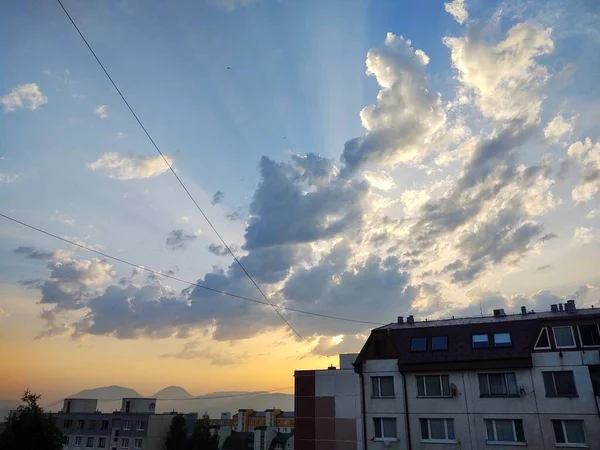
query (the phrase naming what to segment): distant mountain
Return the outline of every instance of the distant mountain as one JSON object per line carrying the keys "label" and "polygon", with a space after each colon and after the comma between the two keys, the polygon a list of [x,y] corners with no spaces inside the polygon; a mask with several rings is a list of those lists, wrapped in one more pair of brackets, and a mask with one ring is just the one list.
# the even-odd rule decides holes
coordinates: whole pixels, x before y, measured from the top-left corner
{"label": "distant mountain", "polygon": [[130,388],[113,385],[109,386],[83,390],[70,396],[73,398],[85,398],[103,400],[108,400],[121,399],[127,397],[143,397],[138,392]]}
{"label": "distant mountain", "polygon": [[155,393],[152,397],[159,399],[188,399],[194,397],[190,393],[183,388],[179,386],[169,386]]}

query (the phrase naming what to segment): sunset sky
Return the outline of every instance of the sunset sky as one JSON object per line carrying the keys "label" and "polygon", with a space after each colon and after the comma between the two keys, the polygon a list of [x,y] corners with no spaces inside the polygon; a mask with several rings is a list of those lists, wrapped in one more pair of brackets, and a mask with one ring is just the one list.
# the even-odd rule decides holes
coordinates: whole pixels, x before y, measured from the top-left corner
{"label": "sunset sky", "polygon": [[[232,390],[267,390],[293,387],[293,369],[321,368],[337,362],[337,353],[358,351],[373,325],[302,314],[285,308],[378,324],[411,314],[418,319],[489,313],[493,308],[546,310],[551,304],[574,298],[580,307],[600,304],[600,85],[598,81],[600,42],[600,3],[587,0],[465,1],[287,0],[212,0],[169,2],[153,0],[62,1],[166,158],[241,263],[295,330],[291,330],[270,306],[234,298],[144,271],[78,248],[0,217],[0,399],[15,399],[27,387],[53,400],[85,388],[116,384],[150,394],[168,385],[181,385],[194,394]],[[263,302],[264,298],[234,261],[147,138],[56,1],[7,0],[0,7],[0,213],[101,252],[180,279]]]}

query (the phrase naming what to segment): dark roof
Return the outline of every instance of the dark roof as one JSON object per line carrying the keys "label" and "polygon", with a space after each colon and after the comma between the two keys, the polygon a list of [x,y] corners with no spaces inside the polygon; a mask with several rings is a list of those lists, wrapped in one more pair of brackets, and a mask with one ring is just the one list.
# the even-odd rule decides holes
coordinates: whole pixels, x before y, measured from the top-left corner
{"label": "dark roof", "polygon": [[295,417],[295,415],[294,411],[282,411],[278,417],[293,418]]}
{"label": "dark roof", "polygon": [[251,443],[253,448],[254,438],[254,432],[239,432],[233,431],[225,440],[222,449],[225,450],[247,450],[249,447]]}
{"label": "dark roof", "polygon": [[276,436],[273,439],[270,445],[269,450],[274,450],[277,445],[277,444],[281,444],[282,447],[285,448],[285,445],[288,440],[294,436],[294,434],[292,433],[280,433],[278,432]]}
{"label": "dark roof", "polygon": [[266,417],[266,412],[256,412],[252,414],[251,413],[250,417]]}

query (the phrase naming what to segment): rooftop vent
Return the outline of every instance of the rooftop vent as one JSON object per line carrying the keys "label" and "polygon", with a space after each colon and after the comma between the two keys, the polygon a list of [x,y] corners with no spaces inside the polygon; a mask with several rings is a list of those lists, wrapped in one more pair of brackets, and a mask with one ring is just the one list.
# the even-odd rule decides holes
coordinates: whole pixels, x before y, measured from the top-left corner
{"label": "rooftop vent", "polygon": [[493,312],[493,316],[496,317],[505,317],[506,315],[504,309],[494,309]]}
{"label": "rooftop vent", "polygon": [[415,316],[411,315],[407,317],[407,324],[414,324],[414,317]]}
{"label": "rooftop vent", "polygon": [[404,322],[404,317],[402,316],[398,316],[397,321],[398,324],[403,324]]}
{"label": "rooftop vent", "polygon": [[521,306],[521,313],[522,315],[526,315],[527,314],[527,310],[525,306]]}
{"label": "rooftop vent", "polygon": [[552,304],[551,307],[551,312],[558,312],[558,305],[556,304]]}
{"label": "rooftop vent", "polygon": [[564,311],[563,306],[563,304],[561,303],[558,304],[559,308],[559,312],[563,312]]}
{"label": "rooftop vent", "polygon": [[336,370],[336,367],[334,365],[330,365],[327,370]]}
{"label": "rooftop vent", "polygon": [[575,300],[568,300],[565,304],[565,311],[569,313],[574,313],[576,310],[575,304]]}

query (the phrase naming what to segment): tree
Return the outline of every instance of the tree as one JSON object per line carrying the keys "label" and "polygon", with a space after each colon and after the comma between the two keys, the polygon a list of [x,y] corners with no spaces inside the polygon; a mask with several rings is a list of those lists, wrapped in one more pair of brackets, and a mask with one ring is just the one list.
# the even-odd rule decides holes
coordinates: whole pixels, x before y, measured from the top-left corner
{"label": "tree", "polygon": [[219,436],[211,432],[210,427],[210,419],[206,411],[198,421],[197,421],[190,441],[189,450],[218,450]]}
{"label": "tree", "polygon": [[0,450],[62,450],[62,434],[57,427],[53,418],[48,414],[38,405],[38,400],[42,397],[27,390],[21,399],[24,405],[19,406],[15,412],[10,413],[6,420],[6,429],[0,436]]}
{"label": "tree", "polygon": [[187,446],[187,421],[184,415],[178,412],[173,418],[167,435],[166,442],[166,450],[186,450]]}

